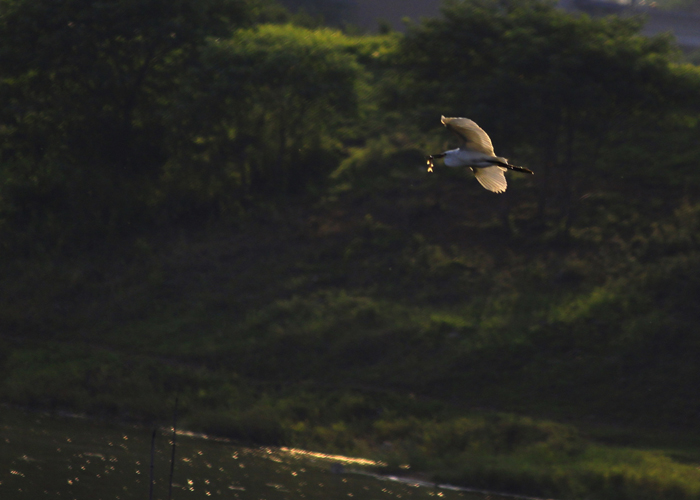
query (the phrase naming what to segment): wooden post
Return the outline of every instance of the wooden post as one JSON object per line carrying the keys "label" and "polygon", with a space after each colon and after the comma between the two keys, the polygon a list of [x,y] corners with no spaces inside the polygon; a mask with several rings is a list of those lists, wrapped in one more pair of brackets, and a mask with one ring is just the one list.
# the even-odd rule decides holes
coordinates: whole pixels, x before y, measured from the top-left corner
{"label": "wooden post", "polygon": [[155,483],[154,472],[155,448],[156,430],[155,426],[152,432],[151,446],[150,469],[149,492],[149,500],[153,500],[154,481]]}
{"label": "wooden post", "polygon": [[176,427],[177,421],[178,397],[176,397],[174,411],[173,421],[172,442],[171,461],[170,468],[169,485],[168,500],[172,500],[172,491],[174,471],[175,460],[176,444]]}

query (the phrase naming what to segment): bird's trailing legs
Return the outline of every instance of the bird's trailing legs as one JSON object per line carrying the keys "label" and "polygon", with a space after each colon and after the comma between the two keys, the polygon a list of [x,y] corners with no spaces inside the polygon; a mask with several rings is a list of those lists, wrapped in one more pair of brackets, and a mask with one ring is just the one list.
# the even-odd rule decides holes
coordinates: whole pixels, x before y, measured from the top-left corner
{"label": "bird's trailing legs", "polygon": [[441,158],[446,156],[446,153],[437,153],[439,154],[429,155],[427,158],[428,172],[433,172],[433,169],[434,165],[433,160],[437,158]]}
{"label": "bird's trailing legs", "polygon": [[512,165],[507,163],[508,162],[503,162],[497,161],[499,162],[492,162],[496,165],[498,165],[509,169],[514,171],[518,171],[524,173],[534,174],[534,172],[524,167]]}
{"label": "bird's trailing legs", "polygon": [[534,172],[524,167],[517,166],[511,165],[509,165],[506,167],[512,170],[521,172],[526,173],[533,174],[534,176]]}

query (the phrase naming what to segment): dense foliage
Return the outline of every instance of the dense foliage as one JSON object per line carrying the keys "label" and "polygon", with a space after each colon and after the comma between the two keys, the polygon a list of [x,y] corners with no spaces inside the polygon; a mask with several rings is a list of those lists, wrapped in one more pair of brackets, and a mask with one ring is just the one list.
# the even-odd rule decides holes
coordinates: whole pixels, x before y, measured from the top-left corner
{"label": "dense foliage", "polygon": [[183,1],[122,1],[100,2],[77,0],[59,4],[52,1],[5,1],[0,4],[0,36],[4,41],[0,60],[3,107],[1,215],[11,234],[27,234],[31,238],[49,237],[49,244],[64,243],[66,239],[100,237],[140,221],[153,195],[167,153],[164,141],[169,129],[164,114],[175,105],[174,97],[188,68],[196,61],[201,46],[209,36],[225,36],[250,17],[240,2],[223,0],[197,2]]}
{"label": "dense foliage", "polygon": [[403,66],[412,79],[401,87],[418,123],[429,123],[436,109],[448,109],[457,114],[472,117],[490,131],[495,144],[507,144],[507,154],[538,167],[538,215],[540,219],[555,211],[570,226],[577,210],[575,200],[591,190],[607,190],[623,176],[649,177],[666,168],[686,169],[684,181],[697,184],[696,174],[692,170],[698,156],[687,158],[685,166],[676,154],[670,153],[668,139],[680,131],[691,145],[699,109],[697,68],[676,63],[679,57],[669,38],[661,37],[650,39],[638,35],[639,21],[612,17],[600,20],[570,16],[539,2],[511,2],[496,11],[490,1],[454,5],[445,10],[445,19],[431,20],[413,29],[403,41]]}
{"label": "dense foliage", "polygon": [[[356,35],[318,26],[305,14],[291,15],[272,3],[235,0],[180,1],[0,0],[0,221],[0,398],[21,405],[165,421],[178,394],[185,425],[253,442],[293,445],[371,455],[468,484],[549,496],[631,498],[698,497],[698,447],[674,442],[674,428],[690,435],[700,409],[695,393],[700,382],[697,302],[700,297],[700,203],[700,69],[684,62],[669,37],[639,37],[639,21],[570,15],[535,0],[447,2],[443,17],[411,26],[406,34]],[[455,144],[438,121],[441,114],[472,117],[491,134],[498,153],[535,170],[535,177],[509,176],[509,191],[497,196],[480,188],[468,171],[425,171],[424,156]]]}

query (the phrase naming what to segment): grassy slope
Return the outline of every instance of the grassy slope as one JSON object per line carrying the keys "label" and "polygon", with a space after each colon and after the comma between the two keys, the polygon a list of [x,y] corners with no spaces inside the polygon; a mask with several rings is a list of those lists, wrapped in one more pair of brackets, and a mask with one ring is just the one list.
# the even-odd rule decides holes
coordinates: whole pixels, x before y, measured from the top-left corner
{"label": "grassy slope", "polygon": [[127,247],[61,259],[4,262],[0,311],[3,400],[23,404],[167,421],[175,394],[180,394],[186,425],[254,442],[279,443],[382,457],[394,466],[408,461],[416,471],[438,471],[441,478],[466,484],[561,497],[585,497],[592,491],[602,498],[693,497],[700,495],[700,441],[691,428],[699,409],[696,393],[698,342],[693,336],[695,298],[700,287],[694,233],[699,219],[694,208],[685,206],[673,216],[666,207],[651,204],[659,222],[647,224],[640,207],[610,195],[593,196],[581,210],[570,239],[563,241],[534,215],[532,180],[511,177],[511,189],[506,196],[493,196],[463,174],[398,168],[365,182],[360,180],[309,208],[298,205],[256,216],[236,227],[220,225],[146,237]]}

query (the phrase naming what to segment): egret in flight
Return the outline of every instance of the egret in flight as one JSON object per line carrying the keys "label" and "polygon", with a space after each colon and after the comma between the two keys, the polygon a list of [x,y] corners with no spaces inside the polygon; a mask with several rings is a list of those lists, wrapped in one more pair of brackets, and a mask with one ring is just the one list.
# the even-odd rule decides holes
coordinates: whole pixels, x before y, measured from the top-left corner
{"label": "egret in flight", "polygon": [[509,164],[506,158],[495,156],[491,140],[484,130],[479,127],[475,122],[469,119],[456,117],[450,118],[442,116],[441,121],[445,126],[459,136],[463,142],[460,148],[433,155],[427,156],[428,172],[432,172],[434,167],[433,160],[437,158],[444,158],[445,165],[451,167],[469,166],[479,183],[488,190],[497,193],[505,192],[507,185],[504,173],[507,169],[531,174],[535,173],[526,168]]}

